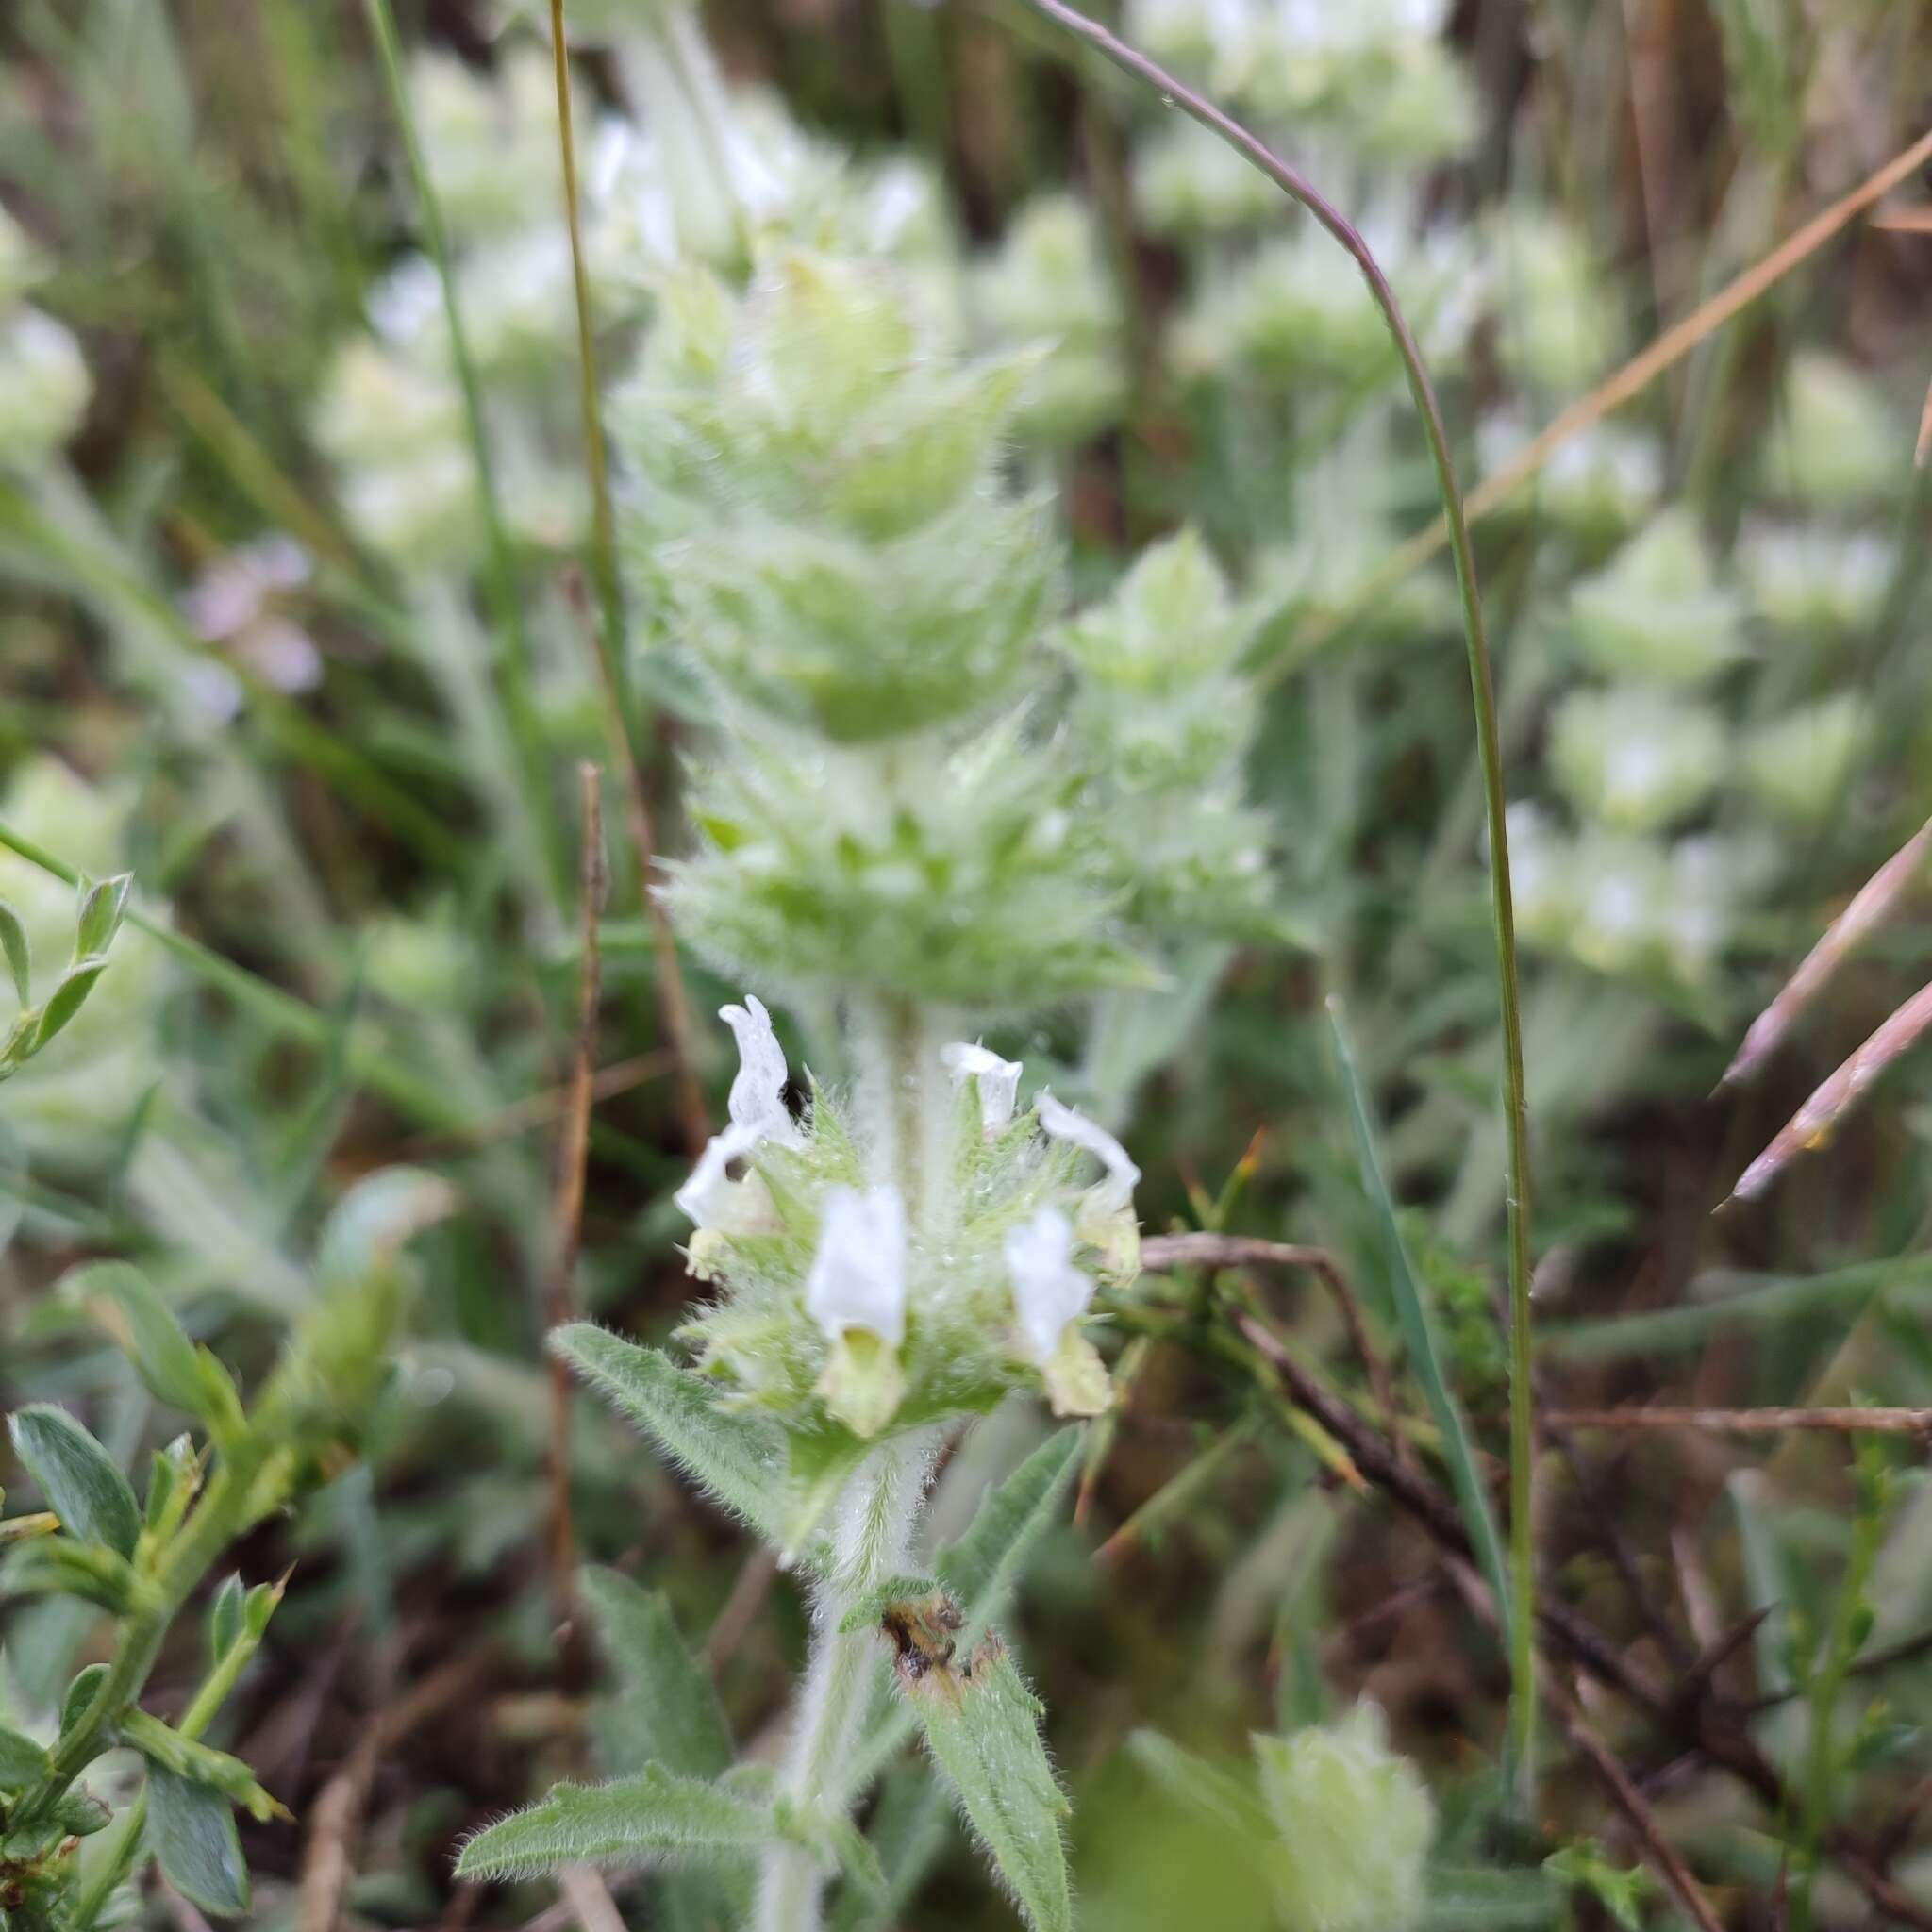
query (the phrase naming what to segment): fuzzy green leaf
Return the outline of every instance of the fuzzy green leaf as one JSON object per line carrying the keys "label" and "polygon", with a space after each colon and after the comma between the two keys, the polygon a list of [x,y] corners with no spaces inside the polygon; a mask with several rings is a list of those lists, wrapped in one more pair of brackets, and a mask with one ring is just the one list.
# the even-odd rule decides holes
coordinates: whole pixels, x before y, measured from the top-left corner
{"label": "fuzzy green leaf", "polygon": [[956,1597],[966,1616],[965,1640],[970,1645],[1001,1611],[1032,1548],[1055,1520],[1078,1459],[1085,1428],[1076,1425],[1060,1429],[1040,1445],[1009,1476],[987,1491],[965,1532],[937,1558],[938,1580]]}
{"label": "fuzzy green leaf", "polygon": [[249,1908],[249,1883],[228,1799],[211,1787],[183,1776],[150,1761],[148,1772],[149,1816],[146,1838],[170,1883],[185,1897],[207,1911],[222,1916],[240,1916]]}
{"label": "fuzzy green leaf", "polygon": [[549,1345],[621,1411],[640,1425],[675,1463],[716,1499],[776,1544],[785,1541],[786,1483],[781,1440],[774,1427],[720,1410],[714,1387],[656,1350],[641,1347],[589,1324],[575,1324],[553,1334]]}
{"label": "fuzzy green leaf", "polygon": [[76,961],[104,957],[122,924],[132,882],[132,874],[121,874],[89,886],[82,894],[77,919],[74,956]]}
{"label": "fuzzy green leaf", "polygon": [[218,1362],[196,1350],[172,1308],[142,1273],[125,1262],[103,1261],[83,1265],[62,1277],[61,1293],[74,1304],[85,1308],[126,1353],[148,1388],[163,1403],[208,1420],[239,1418],[240,1408],[230,1382]]}
{"label": "fuzzy green leaf", "polygon": [[49,1044],[75,1017],[108,963],[105,958],[83,958],[70,966],[42,1008],[33,1039],[33,1051],[38,1052]]}
{"label": "fuzzy green leaf", "polygon": [[104,1448],[73,1416],[51,1405],[29,1405],[10,1418],[9,1431],[16,1455],[36,1479],[66,1532],[79,1541],[104,1544],[125,1557],[132,1557],[141,1526],[141,1516],[130,1485]]}
{"label": "fuzzy green leaf", "polygon": [[25,1789],[47,1774],[48,1758],[45,1751],[32,1740],[4,1725],[0,1725],[0,1791],[17,1791]]}
{"label": "fuzzy green leaf", "polygon": [[648,1591],[613,1570],[592,1567],[582,1572],[581,1590],[618,1686],[613,1717],[625,1739],[624,1756],[640,1764],[654,1760],[675,1774],[702,1778],[720,1776],[731,1762],[731,1740],[709,1674],[686,1647],[661,1592]]}
{"label": "fuzzy green leaf", "polygon": [[480,1832],[465,1845],[456,1867],[458,1878],[509,1878],[544,1874],[575,1862],[638,1863],[661,1858],[731,1859],[754,1851],[776,1836],[775,1823],[768,1810],[719,1786],[652,1766],[636,1775],[598,1786],[558,1785],[541,1801]]}
{"label": "fuzzy green leaf", "polygon": [[1035,1932],[1072,1932],[1073,1911],[1061,1823],[1069,1807],[1050,1768],[1038,1726],[1042,1708],[1023,1681],[1008,1653],[993,1639],[962,1669],[934,1668],[914,1678],[901,1672],[901,1686],[924,1730],[931,1755],[953,1788],[962,1812]]}
{"label": "fuzzy green leaf", "polygon": [[0,952],[4,954],[19,1003],[24,1008],[30,1004],[31,971],[31,952],[26,927],[17,908],[5,899],[0,899]]}

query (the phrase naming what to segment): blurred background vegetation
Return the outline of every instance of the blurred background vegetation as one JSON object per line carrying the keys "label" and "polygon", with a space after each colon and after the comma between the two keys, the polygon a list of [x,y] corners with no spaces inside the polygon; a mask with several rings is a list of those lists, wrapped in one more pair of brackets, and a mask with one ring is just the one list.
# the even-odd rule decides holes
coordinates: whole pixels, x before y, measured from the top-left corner
{"label": "blurred background vegetation", "polygon": [[[606,766],[611,856],[583,1247],[572,1296],[602,1321],[661,1340],[688,1298],[671,1191],[723,1099],[724,986],[688,958],[681,1055],[642,891],[638,811],[661,851],[684,844],[678,748],[704,703],[636,607],[619,671],[641,696],[635,798],[622,785],[583,433],[548,22],[466,0],[14,0],[0,19],[0,890],[58,958],[73,930],[63,868],[136,875],[137,928],[59,1046],[0,1089],[0,1400],[75,1407],[130,1465],[172,1431],[119,1356],[48,1285],[78,1259],[141,1260],[193,1330],[245,1372],[315,1294],[313,1252],[327,1211],[358,1177],[407,1163],[447,1176],[460,1205],[419,1242],[424,1286],[361,1458],[240,1551],[251,1582],[297,1567],[223,1740],[298,1815],[245,1826],[258,1919],[325,1931],[557,1922],[541,1889],[453,1887],[458,1837],[566,1768],[598,1677],[545,1571],[552,1394],[541,1361],[579,953],[576,765]],[[1138,544],[1191,523],[1229,571],[1264,694],[1248,766],[1279,876],[1158,995],[1107,995],[1084,1056],[1066,1015],[998,1042],[1120,1124],[1143,1171],[1147,1232],[1212,1229],[1319,1246],[1337,1257],[1418,1457],[1441,1449],[1400,1320],[1405,1242],[1487,1477],[1506,1457],[1499,1062],[1479,785],[1453,586],[1401,375],[1358,279],[1326,237],[1160,101],[997,9],[905,0],[741,0],[692,16],[623,0],[569,8],[597,360],[614,391],[670,264],[694,255],[741,275],[772,234],[892,256],[988,347],[1043,344],[1014,473],[1058,491],[1076,602],[1105,590]],[[1712,1212],[1801,1101],[1924,981],[1932,927],[1915,878],[1890,917],[1748,1078],[1718,1087],[1753,1017],[1857,889],[1932,811],[1931,482],[1913,462],[1932,371],[1932,190],[1923,164],[1900,175],[1601,420],[1572,433],[1476,525],[1509,783],[1535,1141],[1539,1398],[1548,1409],[1932,1403],[1924,1065],[1910,1058],[1768,1190]],[[1389,266],[1444,394],[1465,479],[1498,474],[1556,418],[1932,125],[1932,12],[1920,0],[1132,0],[1123,29],[1291,152]],[[1197,1271],[1107,1345],[1124,1393],[1029,1583],[1016,1631],[1076,1802],[1076,1866],[1089,1924],[1269,1925],[1264,1882],[1123,1743],[1150,1726],[1212,1757],[1369,1694],[1424,1770],[1441,1813],[1426,1924],[1472,1927],[1678,1923],[1641,1829],[1553,1723],[1535,1818],[1509,1825],[1495,1801],[1507,1668],[1432,1539],[1265,1376],[1199,1344]],[[1813,1924],[1932,1924],[1932,1503],[1920,1437],[1549,1429],[1538,1531],[1546,1588],[1666,1695],[1647,1707],[1591,1681],[1586,1711],[1730,1925],[1796,1924],[1779,1873],[1825,1844]],[[664,1587],[708,1655],[741,1736],[778,1715],[802,1641],[801,1607],[770,1569],[606,1415],[571,1419],[569,1521],[579,1551]],[[1319,1280],[1257,1270],[1252,1291],[1303,1373],[1379,1424],[1370,1379]],[[31,1715],[97,1641],[94,1615],[65,1600],[3,1604],[0,1707]],[[898,1924],[1008,1922],[961,1843],[944,1847]],[[1038,1419],[1003,1413],[959,1451],[936,1507],[953,1521],[1038,1438]],[[1352,1127],[1324,998],[1342,1002],[1404,1243],[1391,1244]],[[1788,1780],[1787,1804],[1730,1774],[1707,1737],[1727,1725]],[[1145,827],[1150,853],[1185,869],[1200,828],[1170,813]]]}

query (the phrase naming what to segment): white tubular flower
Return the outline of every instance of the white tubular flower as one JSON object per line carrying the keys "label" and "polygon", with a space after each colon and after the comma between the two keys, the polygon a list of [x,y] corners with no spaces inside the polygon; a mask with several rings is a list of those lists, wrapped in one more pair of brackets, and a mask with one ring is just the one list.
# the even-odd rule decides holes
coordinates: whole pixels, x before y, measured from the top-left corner
{"label": "white tubular flower", "polygon": [[758,1224],[765,1199],[762,1189],[728,1178],[732,1162],[753,1157],[770,1140],[791,1145],[797,1134],[783,1098],[789,1073],[766,1008],[755,995],[747,994],[745,1006],[727,1005],[719,1013],[735,1033],[741,1062],[728,1097],[729,1125],[709,1141],[688,1180],[673,1196],[677,1206],[698,1228],[750,1232]]}
{"label": "white tubular flower", "polygon": [[886,1185],[861,1191],[846,1187],[833,1187],[826,1192],[820,1242],[805,1285],[808,1311],[834,1341],[854,1328],[869,1330],[895,1349],[904,1339],[906,1307],[905,1267],[907,1243],[904,1207],[897,1189]]}
{"label": "white tubular flower", "polygon": [[1094,1213],[1104,1215],[1121,1213],[1130,1207],[1133,1190],[1141,1177],[1139,1169],[1114,1136],[1042,1091],[1037,1103],[1041,1126],[1049,1136],[1073,1142],[1094,1155],[1106,1169],[1103,1179],[1090,1191],[1089,1201]]}
{"label": "white tubular flower", "polygon": [[1019,1353],[1040,1370],[1051,1407],[1059,1416],[1091,1416],[1107,1410],[1113,1396],[1105,1363],[1076,1325],[1095,1292],[1095,1279],[1072,1263],[1074,1229],[1065,1213],[1045,1206],[1027,1222],[1008,1231],[1004,1244],[1018,1320]]}
{"label": "white tubular flower", "polygon": [[1012,1121],[1022,1063],[1005,1060],[978,1043],[954,1042],[941,1047],[941,1058],[956,1085],[970,1077],[976,1082],[983,1131],[989,1139],[1003,1131]]}
{"label": "white tubular flower", "polygon": [[1094,1280],[1072,1263],[1073,1227],[1064,1212],[1045,1206],[1028,1221],[1008,1230],[1004,1244],[1025,1356],[1037,1366],[1043,1366],[1058,1351],[1068,1326],[1084,1313],[1096,1289]]}
{"label": "white tubular flower", "polygon": [[744,1005],[727,1005],[720,1009],[720,1016],[732,1028],[741,1060],[728,1095],[728,1112],[733,1127],[755,1128],[761,1137],[790,1143],[796,1134],[783,1096],[790,1073],[765,1005],[755,995],[746,993]]}

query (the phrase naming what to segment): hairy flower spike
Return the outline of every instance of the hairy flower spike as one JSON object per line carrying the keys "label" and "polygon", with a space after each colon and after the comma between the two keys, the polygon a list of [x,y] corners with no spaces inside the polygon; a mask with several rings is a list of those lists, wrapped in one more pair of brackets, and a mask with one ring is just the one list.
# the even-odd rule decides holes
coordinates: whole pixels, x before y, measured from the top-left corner
{"label": "hairy flower spike", "polygon": [[1018,1083],[1023,1070],[1022,1062],[1005,1060],[979,1043],[954,1042],[941,1047],[941,1059],[957,1085],[974,1079],[977,1090],[983,1131],[989,1139],[1004,1130],[1010,1123],[1014,1112]]}

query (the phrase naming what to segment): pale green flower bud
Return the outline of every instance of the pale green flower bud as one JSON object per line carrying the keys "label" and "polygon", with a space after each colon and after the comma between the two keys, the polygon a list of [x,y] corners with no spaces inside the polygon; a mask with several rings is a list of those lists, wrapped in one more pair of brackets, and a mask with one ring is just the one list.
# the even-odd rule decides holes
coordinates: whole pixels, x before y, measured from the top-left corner
{"label": "pale green flower bud", "polygon": [[1614,828],[1639,833],[1657,830],[1696,809],[1711,794],[1726,759],[1724,730],[1716,713],[1681,694],[1643,685],[1604,691],[1574,691],[1560,704],[1553,720],[1551,759],[1558,781],[1577,811]]}
{"label": "pale green flower bud", "polygon": [[1408,1932],[1424,1914],[1425,1865],[1435,1828],[1433,1802],[1414,1767],[1388,1745],[1386,1723],[1378,1707],[1365,1701],[1334,1725],[1309,1727],[1283,1737],[1255,1736],[1261,1797],[1280,1836],[1268,1860],[1283,1932]]}
{"label": "pale green flower bud", "polygon": [[1491,234],[1491,303],[1496,316],[1498,353],[1507,372],[1533,386],[1565,397],[1589,386],[1615,361],[1623,341],[1607,291],[1612,287],[1582,239],[1550,212],[1519,208],[1494,223]]}
{"label": "pale green flower bud", "polygon": [[344,515],[358,538],[374,551],[417,570],[465,566],[480,553],[475,465],[461,446],[429,444],[416,458],[391,459],[355,469],[342,478],[341,491]]}
{"label": "pale green flower bud", "polygon": [[1763,481],[1769,491],[1810,508],[1840,508],[1886,503],[1904,488],[1911,468],[1914,424],[1905,410],[1892,408],[1875,384],[1851,365],[1826,353],[1809,350],[1792,358],[1781,393],[1773,407],[1764,450]]}
{"label": "pale green flower bud", "polygon": [[1176,117],[1136,145],[1132,159],[1136,205],[1154,232],[1181,237],[1219,235],[1263,225],[1281,206],[1280,191],[1242,155],[1196,124]]}
{"label": "pale green flower bud", "polygon": [[[1661,496],[1665,476],[1665,455],[1657,440],[1646,432],[1605,422],[1567,438],[1549,458],[1521,502],[1522,514],[1552,521],[1579,543],[1596,550],[1626,535],[1651,513]],[[1498,411],[1485,418],[1478,430],[1478,447],[1484,475],[1499,472],[1529,441],[1531,432],[1521,417]]]}
{"label": "pale green flower bud", "polygon": [[445,221],[458,236],[498,234],[554,215],[562,208],[554,73],[548,50],[525,42],[509,50],[494,74],[473,69],[456,57],[436,51],[420,51],[411,61],[409,87],[427,166]]}
{"label": "pale green flower bud", "polygon": [[1574,586],[1570,598],[1566,630],[1580,655],[1604,673],[1687,688],[1708,680],[1742,654],[1740,600],[1716,581],[1708,554],[1690,511],[1674,508],[1658,516],[1601,572]]}
{"label": "pale green flower bud", "polygon": [[1029,384],[1017,426],[1026,436],[1059,446],[1083,441],[1118,415],[1124,399],[1124,371],[1120,352],[1118,305],[1093,212],[1071,194],[1037,196],[1016,214],[993,257],[975,270],[970,294],[997,341],[1044,350]]}
{"label": "pale green flower bud", "polygon": [[1481,103],[1467,66],[1439,40],[1424,40],[1403,44],[1371,73],[1353,79],[1334,116],[1336,136],[1367,161],[1408,170],[1440,164],[1467,152],[1480,129]]}
{"label": "pale green flower bud", "polygon": [[1814,526],[1792,526],[1757,520],[1745,525],[1733,557],[1756,611],[1767,621],[1790,631],[1835,636],[1863,631],[1875,620],[1893,575],[1896,548],[1888,539],[1870,532]]}
{"label": "pale green flower bud", "polygon": [[1578,920],[1583,883],[1575,859],[1574,842],[1558,831],[1544,809],[1524,800],[1509,806],[1507,822],[1511,865],[1512,894],[1518,929],[1526,941],[1549,952],[1568,947]]}
{"label": "pale green flower bud", "polygon": [[338,352],[310,422],[317,447],[344,469],[391,460],[414,461],[427,451],[458,448],[462,433],[460,399],[450,380],[425,372],[373,340],[358,337]]}
{"label": "pale green flower bud", "polygon": [[1800,827],[1819,824],[1843,801],[1846,787],[1853,778],[1866,729],[1866,706],[1858,694],[1843,692],[1794,709],[1753,733],[1744,749],[1742,766],[1745,778],[1759,798],[1788,823]]}
{"label": "pale green flower bud", "polygon": [[35,308],[23,307],[0,315],[0,470],[30,470],[57,452],[79,429],[93,391],[91,376],[76,338],[65,325]]}

